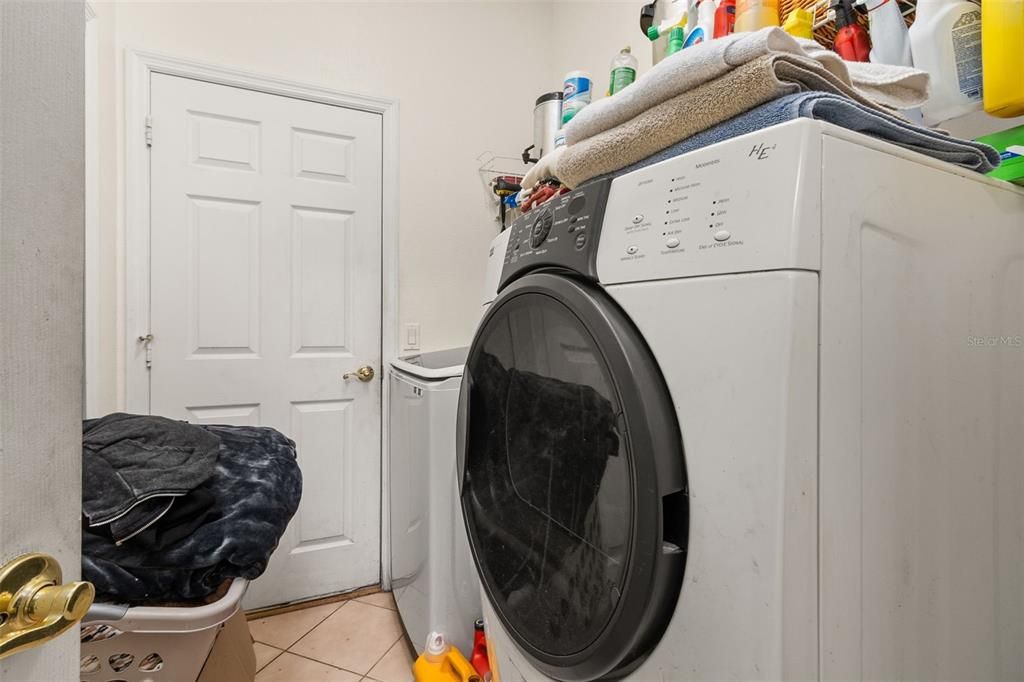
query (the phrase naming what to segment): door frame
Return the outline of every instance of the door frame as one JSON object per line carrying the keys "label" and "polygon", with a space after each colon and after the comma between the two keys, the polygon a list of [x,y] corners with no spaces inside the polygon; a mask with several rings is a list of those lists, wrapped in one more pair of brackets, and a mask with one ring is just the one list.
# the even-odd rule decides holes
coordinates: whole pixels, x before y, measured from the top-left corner
{"label": "door frame", "polygon": [[381,508],[380,551],[381,585],[390,588],[390,546],[388,446],[388,433],[385,409],[390,402],[386,368],[399,351],[398,285],[399,179],[399,100],[357,94],[236,68],[212,64],[164,54],[127,48],[125,54],[124,134],[125,138],[124,212],[125,266],[123,352],[125,408],[130,412],[148,413],[150,406],[150,375],[145,366],[145,349],[138,339],[150,331],[150,264],[151,204],[150,147],[147,140],[150,109],[151,75],[157,73],[378,114],[382,115],[382,168],[381,369]]}
{"label": "door frame", "polygon": [[98,417],[99,396],[97,383],[101,375],[99,362],[100,332],[99,308],[100,274],[99,160],[98,89],[99,54],[97,16],[91,3],[86,1],[85,6],[85,257],[84,308],[84,346],[83,417]]}

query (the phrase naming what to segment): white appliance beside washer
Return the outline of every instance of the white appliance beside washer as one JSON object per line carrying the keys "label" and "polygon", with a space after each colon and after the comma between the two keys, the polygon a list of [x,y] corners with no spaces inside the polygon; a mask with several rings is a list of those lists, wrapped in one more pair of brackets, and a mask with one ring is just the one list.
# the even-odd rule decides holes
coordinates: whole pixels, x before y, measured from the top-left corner
{"label": "white appliance beside washer", "polygon": [[418,354],[393,360],[390,375],[389,450],[391,553],[392,588],[399,613],[415,649],[422,652],[429,632],[440,631],[466,655],[471,650],[475,621],[481,616],[480,587],[472,561],[457,491],[455,431],[458,395],[467,349],[460,348]]}
{"label": "white appliance beside washer", "polygon": [[510,230],[499,285],[470,350],[460,401],[458,439],[463,509],[482,589],[493,667],[503,682],[525,679],[596,680],[1021,679],[1024,661],[1024,191],[828,124],[802,120],[750,134],[619,177],[586,185],[517,220]]}

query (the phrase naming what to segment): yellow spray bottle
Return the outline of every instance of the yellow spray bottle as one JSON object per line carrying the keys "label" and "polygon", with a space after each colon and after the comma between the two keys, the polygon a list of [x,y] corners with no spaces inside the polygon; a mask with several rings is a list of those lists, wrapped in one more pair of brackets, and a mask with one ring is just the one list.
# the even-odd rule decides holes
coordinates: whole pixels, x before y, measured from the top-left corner
{"label": "yellow spray bottle", "polygon": [[993,116],[1008,118],[1024,115],[1024,0],[982,0],[982,47],[983,99],[985,111]]}

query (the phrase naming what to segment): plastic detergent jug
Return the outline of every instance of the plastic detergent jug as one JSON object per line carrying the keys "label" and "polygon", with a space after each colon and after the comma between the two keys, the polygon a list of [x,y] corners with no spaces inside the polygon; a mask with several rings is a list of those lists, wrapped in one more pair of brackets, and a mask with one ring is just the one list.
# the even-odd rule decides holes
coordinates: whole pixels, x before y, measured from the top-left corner
{"label": "plastic detergent jug", "polygon": [[1024,115],[1024,0],[982,0],[982,33],[984,104],[985,111],[997,117],[1006,118]]}
{"label": "plastic detergent jug", "polygon": [[768,26],[779,26],[779,11],[778,0],[737,0],[735,30],[736,32],[755,31]]}
{"label": "plastic detergent jug", "polygon": [[413,675],[416,682],[481,682],[481,679],[469,661],[454,647],[449,644],[442,633],[433,632],[427,637],[427,647],[413,665]]}
{"label": "plastic detergent jug", "polygon": [[796,37],[811,39],[813,38],[813,22],[814,16],[813,11],[798,7],[791,12],[781,27],[788,33]]}
{"label": "plastic detergent jug", "polygon": [[922,108],[926,123],[933,124],[957,117],[981,108],[982,96],[981,12],[978,5],[968,0],[918,0],[915,21],[909,32],[915,67],[928,71],[931,77],[930,97]]}

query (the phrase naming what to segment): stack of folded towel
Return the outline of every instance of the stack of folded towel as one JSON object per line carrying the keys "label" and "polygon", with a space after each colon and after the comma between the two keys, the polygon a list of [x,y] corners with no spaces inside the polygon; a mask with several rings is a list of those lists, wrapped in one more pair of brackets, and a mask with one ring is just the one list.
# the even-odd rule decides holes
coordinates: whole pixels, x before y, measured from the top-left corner
{"label": "stack of folded towel", "polygon": [[658,160],[696,148],[694,139],[709,144],[799,117],[810,117],[854,129],[980,172],[989,172],[1000,162],[997,152],[986,145],[958,139],[912,124],[897,112],[917,107],[927,100],[929,74],[909,67],[846,62],[814,41],[793,38],[777,27],[754,32],[737,34],[692,46],[660,62],[627,89],[584,108],[564,128],[566,145],[545,157],[524,180],[525,188],[553,176],[569,187],[576,187],[590,179],[635,168],[656,155]]}

